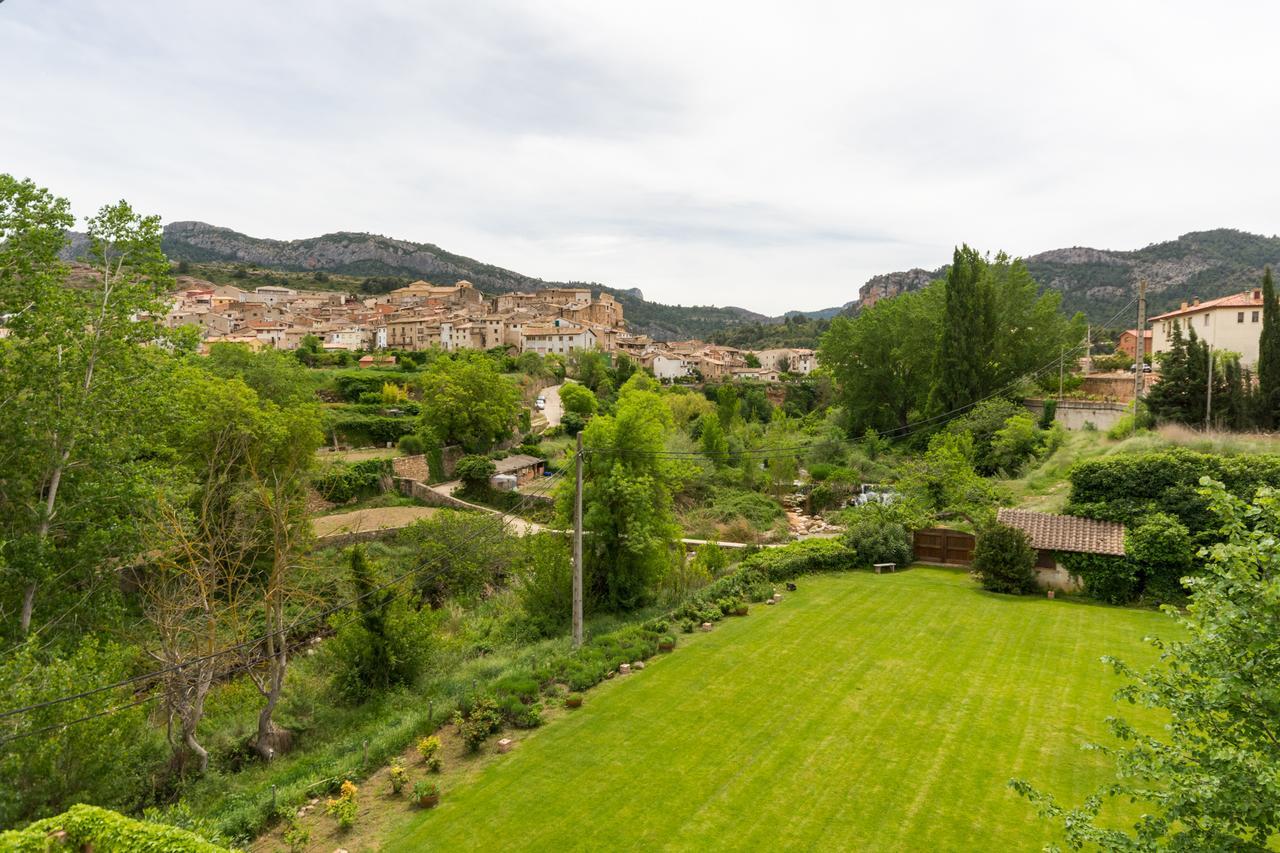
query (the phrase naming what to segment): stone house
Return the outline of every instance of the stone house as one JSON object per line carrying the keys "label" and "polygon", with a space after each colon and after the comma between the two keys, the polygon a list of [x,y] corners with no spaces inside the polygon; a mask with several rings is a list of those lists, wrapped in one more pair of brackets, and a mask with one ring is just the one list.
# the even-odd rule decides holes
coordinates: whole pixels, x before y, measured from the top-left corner
{"label": "stone house", "polygon": [[1184,340],[1190,328],[1194,329],[1199,340],[1208,342],[1213,349],[1239,353],[1242,366],[1255,366],[1258,360],[1262,307],[1262,290],[1256,289],[1204,302],[1196,299],[1190,304],[1183,302],[1180,308],[1151,318],[1152,352],[1158,354],[1170,351],[1173,323],[1178,322]]}

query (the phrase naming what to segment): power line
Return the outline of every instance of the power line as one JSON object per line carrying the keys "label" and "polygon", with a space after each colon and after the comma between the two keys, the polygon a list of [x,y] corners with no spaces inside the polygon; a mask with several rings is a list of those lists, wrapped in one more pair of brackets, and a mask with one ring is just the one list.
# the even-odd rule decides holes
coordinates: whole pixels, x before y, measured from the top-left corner
{"label": "power line", "polygon": [[[193,659],[76,693],[0,712],[0,720],[121,688],[204,663],[216,658],[260,644],[280,632],[271,632]],[[359,602],[372,595],[398,585],[408,578],[425,570],[429,566],[425,564],[408,570],[395,578],[360,595],[334,605],[290,626],[291,630],[313,623]],[[494,516],[498,519],[497,529],[504,529],[510,521],[518,517],[513,515],[540,493],[564,476],[564,472],[557,472],[544,480],[540,487],[525,494],[521,501],[511,511]],[[481,531],[460,543],[464,545],[479,538]],[[26,732],[0,741],[4,743],[15,737],[26,736]],[[95,714],[87,719],[92,719],[102,714]]]}

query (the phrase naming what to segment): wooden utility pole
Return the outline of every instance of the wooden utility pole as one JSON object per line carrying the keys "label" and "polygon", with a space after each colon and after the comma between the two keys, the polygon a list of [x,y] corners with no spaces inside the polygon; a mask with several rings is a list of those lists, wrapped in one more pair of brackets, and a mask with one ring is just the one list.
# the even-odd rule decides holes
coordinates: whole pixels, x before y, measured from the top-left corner
{"label": "wooden utility pole", "polygon": [[1059,382],[1059,386],[1058,401],[1061,402],[1063,398],[1063,385],[1064,377],[1065,355],[1065,347],[1060,345],[1060,359]]}
{"label": "wooden utility pole", "polygon": [[1145,351],[1145,297],[1147,282],[1143,277],[1139,280],[1138,293],[1138,309],[1135,351],[1134,429],[1138,429],[1140,402],[1144,385]]}
{"label": "wooden utility pole", "polygon": [[572,642],[574,648],[580,648],[583,641],[583,565],[582,558],[583,496],[583,440],[581,431],[577,434],[576,455],[576,483],[574,513],[573,554],[572,609]]}

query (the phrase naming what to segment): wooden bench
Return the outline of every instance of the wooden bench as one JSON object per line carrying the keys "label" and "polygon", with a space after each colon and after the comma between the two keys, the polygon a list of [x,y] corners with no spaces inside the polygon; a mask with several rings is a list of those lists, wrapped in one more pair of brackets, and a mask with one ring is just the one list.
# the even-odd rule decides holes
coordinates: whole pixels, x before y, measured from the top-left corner
{"label": "wooden bench", "polygon": [[890,563],[878,563],[874,564],[875,573],[879,574],[885,572],[896,572],[896,563],[888,562]]}

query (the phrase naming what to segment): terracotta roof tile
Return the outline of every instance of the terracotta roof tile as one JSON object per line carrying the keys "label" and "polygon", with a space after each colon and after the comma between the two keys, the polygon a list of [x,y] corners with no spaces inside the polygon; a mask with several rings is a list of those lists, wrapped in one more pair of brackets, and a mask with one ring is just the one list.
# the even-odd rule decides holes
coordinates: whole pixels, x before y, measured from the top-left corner
{"label": "terracotta roof tile", "polygon": [[1262,299],[1260,295],[1255,297],[1255,289],[1211,300],[1203,301],[1196,305],[1192,305],[1149,318],[1149,322],[1196,313],[1206,309],[1242,307],[1262,307]]}
{"label": "terracotta roof tile", "polygon": [[1120,524],[1073,516],[1049,514],[1032,511],[1002,508],[998,510],[997,519],[1000,523],[1022,530],[1027,534],[1034,548],[1044,550],[1102,554],[1120,556],[1125,554],[1124,540],[1125,528]]}

